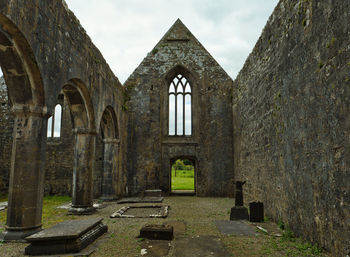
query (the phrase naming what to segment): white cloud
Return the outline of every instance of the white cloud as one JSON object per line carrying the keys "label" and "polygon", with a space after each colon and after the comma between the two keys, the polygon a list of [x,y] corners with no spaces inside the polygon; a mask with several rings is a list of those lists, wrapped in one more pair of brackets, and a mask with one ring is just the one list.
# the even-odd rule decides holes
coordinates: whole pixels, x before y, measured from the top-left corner
{"label": "white cloud", "polygon": [[154,0],[150,1],[138,0],[66,0],[69,7],[76,15],[96,45],[102,53],[113,71],[117,75],[121,82],[124,82],[175,21],[179,17],[204,46],[234,79],[237,74],[242,67],[246,58],[251,51],[278,0],[251,0],[247,1],[235,0]]}

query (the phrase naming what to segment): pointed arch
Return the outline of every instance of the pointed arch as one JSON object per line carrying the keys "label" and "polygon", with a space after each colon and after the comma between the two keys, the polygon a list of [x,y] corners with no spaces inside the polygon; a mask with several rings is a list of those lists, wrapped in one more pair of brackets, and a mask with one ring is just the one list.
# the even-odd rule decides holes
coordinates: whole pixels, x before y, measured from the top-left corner
{"label": "pointed arch", "polygon": [[107,106],[102,115],[100,123],[100,127],[103,139],[118,139],[119,137],[119,132],[117,118],[114,110],[113,107],[109,106]]}
{"label": "pointed arch", "polygon": [[167,73],[166,79],[168,86],[168,91],[167,93],[168,97],[167,101],[168,105],[168,113],[167,117],[168,121],[168,136],[191,136],[193,132],[192,126],[193,122],[192,113],[192,86],[191,79],[193,82],[193,75],[185,67],[181,65],[177,65],[171,70]]}

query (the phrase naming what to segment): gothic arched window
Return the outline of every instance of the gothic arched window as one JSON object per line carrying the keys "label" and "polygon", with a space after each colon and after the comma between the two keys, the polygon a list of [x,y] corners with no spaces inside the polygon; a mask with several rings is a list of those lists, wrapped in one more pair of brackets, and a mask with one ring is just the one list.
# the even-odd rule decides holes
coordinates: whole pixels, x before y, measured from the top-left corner
{"label": "gothic arched window", "polygon": [[192,109],[191,107],[192,103],[192,99],[191,86],[187,79],[183,75],[179,74],[174,78],[170,84],[168,93],[169,99],[169,118],[169,136],[187,136],[192,135]]}
{"label": "gothic arched window", "polygon": [[61,133],[61,126],[62,110],[62,106],[59,104],[58,103],[55,107],[54,114],[48,120],[47,133],[47,137],[60,137]]}

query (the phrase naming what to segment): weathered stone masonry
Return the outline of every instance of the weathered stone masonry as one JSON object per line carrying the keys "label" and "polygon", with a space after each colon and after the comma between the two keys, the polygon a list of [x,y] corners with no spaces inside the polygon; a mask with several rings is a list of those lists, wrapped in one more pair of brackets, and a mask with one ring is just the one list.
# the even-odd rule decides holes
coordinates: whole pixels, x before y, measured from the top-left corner
{"label": "weathered stone masonry", "polygon": [[249,200],[259,200],[264,202],[266,213],[276,220],[284,220],[294,232],[332,251],[335,256],[344,256],[350,253],[350,127],[350,29],[349,20],[350,1],[289,1],[283,0],[276,7],[254,49],[234,83],[234,96],[233,107],[235,175],[238,180],[246,180],[245,193]]}
{"label": "weathered stone masonry", "polygon": [[[170,164],[177,158],[186,157],[194,162],[196,170],[196,192],[198,196],[232,196],[234,180],[247,180],[244,191],[247,201],[258,200],[264,202],[266,214],[276,220],[282,220],[295,232],[329,250],[336,256],[350,255],[350,162],[349,136],[350,132],[350,34],[349,15],[350,5],[349,1],[281,0],[268,22],[252,53],[234,82],[180,21],[176,22],[130,77],[122,87],[75,17],[61,1],[0,0],[0,62],[7,86],[0,82],[0,194],[9,186],[9,205],[5,240],[17,239],[40,229],[43,190],[50,194],[73,193],[73,211],[90,211],[93,196],[111,199],[127,194],[137,194],[145,189],[160,188],[165,192],[170,192]],[[168,137],[168,87],[171,80],[179,73],[185,76],[192,85],[192,137]],[[58,102],[62,103],[63,110],[61,139],[46,139],[47,119]]]}
{"label": "weathered stone masonry", "polygon": [[[118,80],[111,71],[100,53],[93,44],[73,14],[69,11],[64,2],[58,1],[11,1],[1,0],[0,5],[0,62],[5,78],[13,122],[12,154],[10,167],[9,198],[6,233],[1,236],[8,240],[22,238],[40,228],[41,224],[41,217],[42,199],[44,188],[44,172],[45,164],[47,119],[58,101],[59,94],[63,93],[70,112],[73,142],[64,153],[71,154],[73,163],[72,167],[73,181],[72,185],[73,203],[72,211],[90,211],[92,204],[93,187],[92,182],[95,159],[96,137],[100,130],[100,122],[106,109],[112,110],[114,117],[111,127],[119,128],[119,118],[122,119],[119,105],[123,90]],[[112,186],[115,193],[122,193],[122,179],[113,182]],[[63,190],[53,184],[47,190],[55,193]],[[111,166],[113,174],[122,174],[117,169],[123,165]],[[119,162],[123,155],[119,155],[118,150],[113,158]],[[51,165],[61,157],[55,159],[54,154],[49,157]],[[64,170],[61,174],[55,172],[55,176],[63,176],[63,183],[69,176],[64,177]],[[123,141],[118,141],[118,149],[123,147]]]}
{"label": "weathered stone masonry", "polygon": [[[167,33],[147,56],[125,83],[127,93],[125,105],[129,115],[128,124],[128,141],[127,156],[128,184],[131,194],[139,193],[146,189],[153,189],[160,188],[166,193],[170,192],[170,177],[171,162],[181,157],[189,158],[194,162],[196,174],[196,192],[198,196],[232,196],[234,183],[232,153],[232,115],[231,100],[232,80],[184,25],[181,21],[177,20]],[[192,136],[168,136],[168,91],[170,83],[177,74],[185,76],[192,86]]]}

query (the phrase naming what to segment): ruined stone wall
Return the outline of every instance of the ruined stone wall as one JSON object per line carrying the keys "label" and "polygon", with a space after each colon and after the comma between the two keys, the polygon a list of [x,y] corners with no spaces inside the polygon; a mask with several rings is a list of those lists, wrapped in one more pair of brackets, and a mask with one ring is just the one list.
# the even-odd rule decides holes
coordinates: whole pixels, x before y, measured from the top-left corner
{"label": "ruined stone wall", "polygon": [[[84,30],[75,16],[67,7],[64,1],[48,1],[0,0],[0,29],[6,32],[11,40],[16,41],[17,45],[27,45],[26,51],[20,54],[33,62],[38,68],[40,74],[33,74],[42,81],[44,89],[44,104],[51,113],[63,86],[73,79],[84,85],[82,89],[92,100],[86,103],[93,111],[89,114],[92,126],[92,130],[98,132],[102,115],[107,106],[111,107],[116,114],[119,125],[124,123],[125,117],[119,109],[123,94],[123,88],[100,53]],[[70,128],[66,138],[59,142],[53,141],[48,141],[47,148],[47,168],[46,177],[52,185],[46,187],[46,193],[61,193],[64,189],[60,182],[67,183],[66,192],[70,191],[71,175],[72,171],[69,167],[74,150],[72,146],[74,144]],[[115,184],[118,194],[123,196],[125,185],[125,170],[116,171],[120,178]],[[0,127],[1,138],[11,139],[2,133],[8,132],[6,128]],[[10,153],[4,144],[0,150],[2,155]],[[120,148],[125,149],[123,138],[120,142]],[[24,92],[13,90],[14,94],[20,95]],[[120,153],[119,161],[123,162],[124,155]],[[124,165],[119,165],[119,169],[126,169]],[[0,62],[11,62],[11,60],[1,60]],[[2,159],[6,160],[9,158],[3,155]],[[120,134],[126,134],[122,130]],[[94,194],[98,195],[98,189]]]}
{"label": "ruined stone wall", "polygon": [[[170,163],[173,158],[185,157],[195,160],[196,166],[196,188],[198,196],[228,196],[233,194],[232,131],[232,120],[231,97],[232,80],[183,24],[179,19],[163,38],[147,56],[140,65],[125,83],[126,91],[124,98],[124,108],[129,117],[128,126],[128,132],[127,164],[129,193],[134,194],[147,189],[160,188],[167,194],[170,190]],[[168,90],[171,80],[180,73],[185,76],[192,86],[192,136],[186,137],[168,136]]]}
{"label": "ruined stone wall", "polygon": [[45,184],[44,188],[45,192],[45,195],[67,195],[71,196],[72,190],[73,171],[74,155],[74,148],[75,140],[72,131],[73,126],[72,125],[71,116],[68,105],[67,100],[62,100],[62,107],[61,132],[61,137],[52,137],[47,139],[46,159],[45,166]]}
{"label": "ruined stone wall", "polygon": [[13,117],[10,112],[10,108],[8,104],[8,98],[6,85],[3,77],[1,77],[0,80],[0,140],[0,194],[7,194],[9,183],[9,176],[11,153],[12,145],[13,123]]}
{"label": "ruined stone wall", "polygon": [[349,43],[350,29],[349,17],[350,2],[346,1],[282,0],[271,16],[260,38],[234,83],[233,118],[235,172],[238,180],[248,180],[243,192],[248,200],[259,200],[264,202],[266,214],[276,220],[283,220],[296,233],[333,252],[334,256],[344,256],[350,253],[350,127],[350,47]]}

